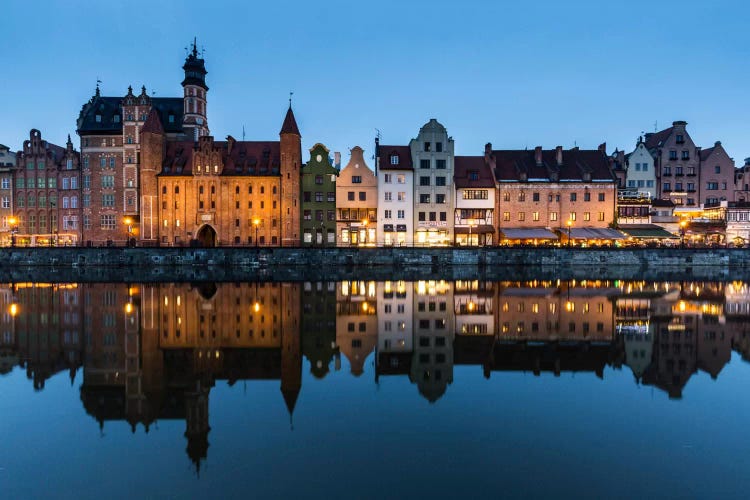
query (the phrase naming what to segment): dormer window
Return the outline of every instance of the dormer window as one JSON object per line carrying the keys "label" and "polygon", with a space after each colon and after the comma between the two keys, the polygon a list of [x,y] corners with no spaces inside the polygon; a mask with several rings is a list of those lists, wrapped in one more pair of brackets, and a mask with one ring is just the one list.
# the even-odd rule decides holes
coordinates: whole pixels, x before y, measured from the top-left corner
{"label": "dormer window", "polygon": [[682,144],[686,141],[684,141],[684,136],[681,134],[677,134],[676,137],[676,143],[678,144]]}
{"label": "dormer window", "polygon": [[147,117],[148,116],[144,113],[142,114],[141,115],[141,121],[145,121]]}
{"label": "dormer window", "polygon": [[170,123],[174,123],[175,121],[175,116],[173,114],[169,114],[168,117],[168,122]]}
{"label": "dormer window", "polygon": [[97,123],[101,123],[102,118],[101,114],[96,114],[95,117],[95,122]]}
{"label": "dormer window", "polygon": [[116,123],[120,123],[120,115],[117,114],[113,116],[113,122]]}
{"label": "dormer window", "polygon": [[394,154],[390,156],[390,164],[393,165],[398,165],[399,163],[399,156]]}
{"label": "dormer window", "polygon": [[479,175],[478,171],[474,170],[468,172],[468,176],[469,180],[476,181],[480,180],[479,179]]}

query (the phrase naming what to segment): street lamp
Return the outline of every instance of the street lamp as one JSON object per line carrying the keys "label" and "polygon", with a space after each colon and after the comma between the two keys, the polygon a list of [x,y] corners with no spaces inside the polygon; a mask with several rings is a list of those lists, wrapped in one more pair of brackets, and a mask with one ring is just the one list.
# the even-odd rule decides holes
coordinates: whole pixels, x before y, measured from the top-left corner
{"label": "street lamp", "polygon": [[571,245],[571,230],[573,222],[571,219],[568,219],[566,223],[567,224],[568,234],[568,246],[570,249]]}
{"label": "street lamp", "polygon": [[131,238],[132,230],[133,219],[130,217],[125,217],[124,220],[125,225],[126,223],[127,231],[127,237],[126,246],[130,246],[131,242]]}
{"label": "street lamp", "polygon": [[681,248],[685,248],[685,235],[687,223],[684,219],[680,223],[680,228],[681,244]]}
{"label": "street lamp", "polygon": [[468,242],[468,246],[472,246],[472,229],[475,225],[475,220],[473,219],[469,219],[468,222],[469,227]]}
{"label": "street lamp", "polygon": [[365,218],[362,221],[362,225],[364,229],[362,237],[360,239],[360,245],[363,246],[366,244],[367,240],[367,230],[368,220],[369,219]]}
{"label": "street lamp", "polygon": [[258,246],[258,231],[260,223],[260,219],[256,218],[254,219],[253,219],[252,223],[255,229],[255,243],[256,249]]}
{"label": "street lamp", "polygon": [[16,242],[16,235],[18,228],[18,220],[15,216],[11,216],[8,220],[9,226],[10,224],[11,240],[11,246],[15,248]]}

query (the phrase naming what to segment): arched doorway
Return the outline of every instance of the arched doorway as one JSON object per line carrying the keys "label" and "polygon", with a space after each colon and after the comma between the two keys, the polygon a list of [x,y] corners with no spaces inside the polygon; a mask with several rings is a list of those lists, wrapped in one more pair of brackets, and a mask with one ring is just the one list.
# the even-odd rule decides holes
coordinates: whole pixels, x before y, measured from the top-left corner
{"label": "arched doorway", "polygon": [[196,233],[196,238],[199,243],[201,247],[216,247],[216,232],[213,227],[209,225],[205,225]]}

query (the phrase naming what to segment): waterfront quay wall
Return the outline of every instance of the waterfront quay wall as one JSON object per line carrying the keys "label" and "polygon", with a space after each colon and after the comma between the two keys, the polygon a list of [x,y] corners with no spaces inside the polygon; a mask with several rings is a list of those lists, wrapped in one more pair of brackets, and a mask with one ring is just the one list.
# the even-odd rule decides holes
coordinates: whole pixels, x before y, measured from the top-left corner
{"label": "waterfront quay wall", "polygon": [[554,278],[603,279],[729,280],[750,278],[750,250],[717,248],[686,249],[658,248],[587,249],[573,248],[519,248],[497,247],[463,248],[128,248],[121,247],[93,248],[60,247],[41,248],[0,248],[0,280],[5,282],[22,280],[41,281],[55,278],[61,281],[168,281],[199,280],[230,281],[262,279],[280,281],[358,279],[485,279],[489,280]]}

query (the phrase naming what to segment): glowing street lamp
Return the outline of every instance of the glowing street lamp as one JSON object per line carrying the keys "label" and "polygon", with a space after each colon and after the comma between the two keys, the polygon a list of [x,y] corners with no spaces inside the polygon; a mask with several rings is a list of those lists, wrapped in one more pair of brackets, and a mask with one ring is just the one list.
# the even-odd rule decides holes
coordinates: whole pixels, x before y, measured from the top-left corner
{"label": "glowing street lamp", "polygon": [[681,248],[685,248],[685,235],[687,223],[687,221],[683,220],[680,223],[680,228],[681,244]]}
{"label": "glowing street lamp", "polygon": [[362,221],[362,225],[364,229],[363,234],[363,238],[360,238],[360,245],[365,245],[367,241],[367,230],[368,220],[369,219],[365,218]]}
{"label": "glowing street lamp", "polygon": [[472,228],[476,226],[476,221],[473,219],[469,219],[468,222],[469,228],[468,241],[468,245],[472,247]]}
{"label": "glowing street lamp", "polygon": [[127,239],[126,246],[130,246],[131,242],[133,225],[133,219],[130,217],[125,217],[123,222],[126,226],[127,230]]}
{"label": "glowing street lamp", "polygon": [[8,220],[8,224],[10,225],[11,239],[11,246],[15,248],[16,242],[16,235],[18,228],[18,220],[15,216],[11,216]]}
{"label": "glowing street lamp", "polygon": [[572,219],[568,219],[566,223],[567,224],[568,234],[568,247],[572,246],[571,245],[571,230],[573,222]]}
{"label": "glowing street lamp", "polygon": [[254,219],[253,219],[252,223],[255,228],[255,246],[258,247],[258,231],[260,223],[260,219],[256,218]]}

